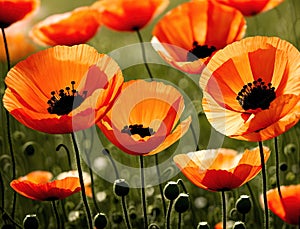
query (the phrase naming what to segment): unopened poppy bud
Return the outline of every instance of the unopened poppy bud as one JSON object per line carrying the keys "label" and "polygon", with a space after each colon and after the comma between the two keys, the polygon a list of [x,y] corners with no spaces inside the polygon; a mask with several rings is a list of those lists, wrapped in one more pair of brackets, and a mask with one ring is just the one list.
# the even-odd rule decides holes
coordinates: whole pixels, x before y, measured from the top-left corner
{"label": "unopened poppy bud", "polygon": [[296,145],[292,143],[287,144],[284,148],[284,152],[286,155],[293,154],[296,152]]}
{"label": "unopened poppy bud", "polygon": [[136,219],[137,218],[137,214],[134,206],[130,206],[128,209],[129,215],[132,220]]}
{"label": "unopened poppy bud", "polygon": [[94,220],[94,225],[96,228],[97,229],[104,229],[107,225],[108,222],[107,219],[106,215],[103,213],[99,213],[95,215]]}
{"label": "unopened poppy bud", "polygon": [[280,170],[282,171],[286,171],[288,167],[287,163],[284,162],[280,164]]}
{"label": "unopened poppy bud", "polygon": [[179,193],[180,193],[179,188],[177,183],[173,181],[169,181],[164,188],[164,196],[169,200],[174,200],[178,197]]}
{"label": "unopened poppy bud", "polygon": [[197,229],[209,229],[210,228],[208,223],[206,222],[199,222],[198,227],[197,225]]}
{"label": "unopened poppy bud", "polygon": [[182,213],[188,210],[189,208],[189,195],[184,193],[180,193],[176,200],[175,199],[175,203],[174,208],[176,212],[181,213]]}
{"label": "unopened poppy bud", "polygon": [[117,224],[119,224],[123,221],[123,217],[121,213],[117,212],[114,212],[112,215],[112,221]]}
{"label": "unopened poppy bud", "polygon": [[23,221],[23,223],[24,229],[38,229],[39,225],[39,221],[36,215],[34,214],[28,214],[30,215],[26,215]]}
{"label": "unopened poppy bud", "polygon": [[246,227],[244,223],[240,221],[236,222],[235,222],[233,226],[233,229],[246,229]]}
{"label": "unopened poppy bud", "polygon": [[129,184],[124,180],[126,179],[118,179],[116,180],[115,180],[113,188],[115,195],[120,196],[120,197],[128,195],[129,191],[130,187],[129,189]]}
{"label": "unopened poppy bud", "polygon": [[236,206],[235,206],[238,212],[242,214],[245,214],[249,212],[251,208],[252,205],[249,196],[245,195],[241,195],[239,199],[236,202]]}
{"label": "unopened poppy bud", "polygon": [[148,229],[159,229],[160,227],[155,223],[151,223],[148,227]]}

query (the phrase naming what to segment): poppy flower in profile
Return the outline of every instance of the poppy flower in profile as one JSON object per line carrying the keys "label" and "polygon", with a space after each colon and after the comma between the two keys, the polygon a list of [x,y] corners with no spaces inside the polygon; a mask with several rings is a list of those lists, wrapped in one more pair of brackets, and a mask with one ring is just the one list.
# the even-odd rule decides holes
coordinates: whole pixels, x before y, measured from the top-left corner
{"label": "poppy flower in profile", "polygon": [[57,134],[69,133],[88,128],[95,124],[104,114],[118,93],[119,89],[123,82],[122,72],[116,62],[111,58],[104,54],[100,54],[93,48],[87,45],[84,44],[76,46],[58,46],[41,51],[34,54],[14,66],[9,72],[5,80],[7,87],[3,100],[5,108],[20,122],[30,128],[43,132]]}
{"label": "poppy flower in profile", "polygon": [[242,12],[243,15],[248,16],[252,16],[262,12],[268,11],[268,10],[272,9],[284,1],[285,0],[215,0],[218,2],[235,8]]}
{"label": "poppy flower in profile", "polygon": [[35,12],[35,11],[39,6],[41,1],[37,0],[0,0],[0,28],[6,28],[10,26],[12,24],[18,21],[19,21]]}
{"label": "poppy flower in profile", "polygon": [[[182,154],[176,155],[173,159],[175,163],[186,177],[195,185],[203,189],[211,191],[226,191],[238,188],[252,179],[261,171],[260,154],[258,146],[255,149],[247,150],[243,153],[239,153],[234,150],[221,148],[197,151],[186,154]],[[270,152],[268,148],[264,146],[264,158],[265,162],[269,159]]]}
{"label": "poppy flower in profile", "polygon": [[178,90],[171,86],[160,82],[153,81],[149,82],[142,80],[132,80],[123,84],[121,93],[115,101],[111,108],[101,120],[97,124],[106,137],[115,145],[126,153],[134,155],[152,155],[160,152],[174,143],[186,133],[191,122],[191,116],[182,121],[179,120],[184,108],[184,99]]}
{"label": "poppy flower in profile", "polygon": [[[7,40],[10,59],[11,62],[15,63],[25,58],[36,51],[37,51],[37,48],[31,40],[28,35],[28,30],[29,26],[28,23],[28,19],[27,19],[17,22],[5,29],[5,35]],[[6,56],[5,49],[4,45],[0,45],[0,61],[4,61],[3,62],[7,61]],[[0,43],[3,44],[3,37],[0,37]]]}
{"label": "poppy flower in profile", "polygon": [[81,190],[80,185],[79,178],[73,177],[68,177],[61,180],[55,180],[50,182],[42,183],[37,183],[30,180],[27,180],[23,178],[14,180],[9,185],[18,193],[26,197],[34,200],[45,201],[52,201],[56,200],[63,199],[76,193]]}
{"label": "poppy flower in profile", "polygon": [[78,44],[85,43],[91,39],[97,32],[101,24],[100,20],[100,14],[97,10],[90,7],[81,7],[66,13],[53,15],[40,22],[33,27],[30,33],[30,35],[35,42],[42,45],[47,45],[51,46],[60,45],[69,45],[69,46]]}
{"label": "poppy flower in profile", "polygon": [[277,188],[267,191],[268,208],[276,215],[279,217],[288,224],[299,225],[300,217],[300,184],[296,185],[282,186],[280,187],[282,198],[282,200],[280,197],[278,193],[278,189]]}
{"label": "poppy flower in profile", "polygon": [[244,36],[246,29],[246,22],[242,14],[236,9],[211,1],[195,1],[181,4],[167,13],[156,25],[152,33],[154,37],[152,38],[151,43],[154,48],[166,62],[178,69],[188,73],[196,74],[200,73],[207,62],[216,51],[235,41],[239,40]]}
{"label": "poppy flower in profile", "polygon": [[141,1],[129,0],[101,0],[96,2],[91,6],[97,9],[101,12],[101,19],[104,25],[111,29],[118,31],[134,31],[139,30],[146,26],[149,22],[162,12],[169,4],[169,0],[145,0]]}
{"label": "poppy flower in profile", "polygon": [[264,37],[259,36],[246,38],[229,45],[215,54],[209,62],[200,79],[200,86],[203,90],[203,99],[202,103],[204,111],[211,125],[219,132],[227,136],[238,139],[250,141],[264,141],[275,137],[283,133],[292,127],[299,121],[300,115],[300,53],[293,45],[285,41],[275,37]]}

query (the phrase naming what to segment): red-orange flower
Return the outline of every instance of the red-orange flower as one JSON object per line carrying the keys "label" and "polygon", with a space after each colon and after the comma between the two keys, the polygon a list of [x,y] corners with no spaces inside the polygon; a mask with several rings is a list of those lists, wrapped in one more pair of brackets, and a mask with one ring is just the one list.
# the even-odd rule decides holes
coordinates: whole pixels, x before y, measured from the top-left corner
{"label": "red-orange flower", "polygon": [[81,190],[79,180],[79,178],[73,177],[68,177],[61,180],[55,180],[51,182],[45,182],[37,183],[37,180],[33,181],[25,176],[18,179],[11,181],[10,185],[15,191],[22,195],[26,197],[34,200],[45,201],[49,201],[63,199]]}
{"label": "red-orange flower", "polygon": [[[238,154],[238,152],[234,150],[221,148],[219,149],[214,149],[204,150],[183,154],[176,155],[173,159],[176,164],[184,175],[195,185],[206,190],[215,191],[225,191],[240,187],[255,177],[260,172],[261,168],[259,147],[251,150],[247,150],[243,153]],[[269,159],[270,152],[268,148],[264,146],[264,158],[265,162]]]}
{"label": "red-orange flower", "polygon": [[90,7],[81,7],[66,13],[53,15],[40,22],[33,27],[30,34],[34,41],[42,45],[47,45],[51,46],[58,45],[69,45],[69,46],[78,44],[85,43],[89,40],[95,35],[99,28],[101,24],[100,20],[100,14],[97,10]]}
{"label": "red-orange flower", "polygon": [[169,0],[145,0],[141,1],[129,0],[101,0],[94,3],[92,7],[97,8],[101,13],[101,19],[104,25],[114,30],[121,31],[135,31],[141,29],[147,25],[151,20],[161,13],[169,4]]}
{"label": "red-orange flower", "polygon": [[137,155],[152,155],[160,152],[170,146],[186,133],[191,122],[191,117],[179,122],[179,120],[184,108],[184,101],[182,96],[178,90],[171,86],[163,83],[154,81],[150,82],[142,80],[133,80],[124,83],[120,94],[109,111],[97,125],[109,140],[115,145],[128,154]]}
{"label": "red-orange flower", "polygon": [[264,12],[271,9],[275,7],[284,1],[285,0],[215,0],[218,2],[235,8],[242,12],[244,16],[251,16],[259,13]]}
{"label": "red-orange flower", "polygon": [[[37,51],[37,48],[31,40],[28,35],[29,24],[28,26],[29,20],[27,19],[17,22],[10,26],[5,30],[6,39],[7,39],[10,61],[14,63],[18,62],[20,60],[25,58],[34,52]],[[4,45],[0,45],[0,61],[7,61],[6,56],[5,49]],[[0,44],[4,44],[2,36],[0,39]]]}
{"label": "red-orange flower", "polygon": [[7,87],[3,100],[5,108],[19,121],[23,124],[33,129],[48,133],[69,133],[88,128],[95,124],[105,113],[118,93],[119,89],[123,82],[122,72],[116,62],[111,58],[104,54],[100,54],[93,48],[87,45],[83,44],[76,46],[58,46],[41,51],[32,55],[25,60],[20,62],[9,71],[5,80]]}
{"label": "red-orange flower", "polygon": [[203,90],[203,109],[211,125],[219,132],[227,136],[243,140],[254,141],[261,141],[273,138],[283,133],[293,126],[299,121],[300,115],[300,54],[298,50],[288,42],[275,37],[262,37],[259,36],[247,38],[229,45],[215,54],[209,62],[200,79],[200,85]]}
{"label": "red-orange flower", "polygon": [[283,186],[280,187],[282,198],[281,200],[276,187],[276,189],[269,190],[267,193],[268,207],[273,213],[279,217],[284,221],[290,224],[297,225],[299,225],[300,217],[300,184],[297,185]]}
{"label": "red-orange flower", "polygon": [[29,181],[33,183],[46,183],[50,181],[53,177],[53,174],[50,172],[46,171],[36,170],[37,171],[33,171],[24,176],[19,178],[18,180],[21,181]]}
{"label": "red-orange flower", "polygon": [[195,1],[193,2],[183,3],[170,11],[158,22],[153,31],[152,45],[158,52],[162,58],[173,66],[185,72],[195,74],[200,73],[204,65],[216,51],[237,40],[239,40],[244,36],[246,28],[246,22],[242,14],[236,9],[223,5],[217,3],[213,1]]}
{"label": "red-orange flower", "polygon": [[5,28],[18,21],[19,21],[33,13],[37,9],[40,4],[40,0],[0,0],[0,28]]}

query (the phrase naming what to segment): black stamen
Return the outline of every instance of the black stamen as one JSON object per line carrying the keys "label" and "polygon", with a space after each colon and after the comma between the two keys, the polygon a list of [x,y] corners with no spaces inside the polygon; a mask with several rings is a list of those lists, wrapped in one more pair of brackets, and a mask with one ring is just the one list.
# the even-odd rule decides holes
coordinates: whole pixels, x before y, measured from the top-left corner
{"label": "black stamen", "polygon": [[187,61],[191,62],[200,59],[205,58],[211,56],[211,55],[215,50],[216,52],[216,47],[213,46],[209,47],[207,46],[209,45],[203,45],[202,47],[200,44],[199,46],[197,41],[194,41],[193,43],[193,47],[187,54]]}
{"label": "black stamen", "polygon": [[83,102],[86,97],[88,91],[84,91],[81,96],[73,85],[75,85],[75,81],[71,81],[72,87],[72,91],[70,87],[66,87],[64,91],[64,89],[60,89],[58,93],[54,91],[51,92],[52,97],[47,101],[48,105],[49,105],[48,109],[47,109],[50,114],[65,115],[69,113],[74,109],[78,107]]}
{"label": "black stamen", "polygon": [[254,110],[260,107],[263,111],[264,110],[269,108],[270,104],[276,97],[275,88],[271,86],[273,85],[271,83],[265,84],[265,82],[263,82],[261,78],[260,78],[255,81],[252,82],[254,83],[249,83],[243,86],[243,87],[236,98],[244,110],[248,110],[250,109]]}
{"label": "black stamen", "polygon": [[133,124],[135,125],[124,126],[124,127],[121,131],[122,133],[126,133],[131,136],[132,135],[136,134],[141,135],[139,136],[143,138],[147,136],[152,136],[155,132],[154,133],[153,129],[148,127],[144,128],[142,124]]}

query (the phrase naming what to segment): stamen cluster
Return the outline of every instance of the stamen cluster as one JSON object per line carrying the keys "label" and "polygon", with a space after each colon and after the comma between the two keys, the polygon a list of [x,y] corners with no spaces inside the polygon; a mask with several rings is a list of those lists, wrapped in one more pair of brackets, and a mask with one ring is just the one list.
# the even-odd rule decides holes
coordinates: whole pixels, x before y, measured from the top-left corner
{"label": "stamen cluster", "polygon": [[135,124],[133,125],[125,126],[121,131],[122,133],[126,133],[131,136],[132,135],[137,134],[141,137],[143,138],[147,136],[151,136],[155,133],[152,128],[146,127],[144,129],[143,124]]}
{"label": "stamen cluster", "polygon": [[193,47],[187,54],[187,61],[191,62],[200,59],[205,58],[211,56],[211,55],[215,50],[216,52],[216,47],[213,46],[209,47],[207,46],[209,45],[202,45],[204,46],[199,45],[197,41],[194,41],[193,43]]}
{"label": "stamen cluster", "polygon": [[273,88],[271,83],[265,84],[267,83],[263,82],[261,78],[257,78],[259,79],[253,81],[253,83],[249,83],[243,86],[243,89],[239,92],[237,97],[236,98],[244,110],[248,110],[250,109],[254,110],[260,107],[263,111],[264,110],[269,108],[271,102],[276,98],[275,88],[274,86]]}
{"label": "stamen cluster", "polygon": [[49,106],[47,110],[50,114],[65,115],[69,113],[74,109],[78,107],[83,102],[86,97],[87,91],[84,91],[82,95],[80,95],[73,85],[75,85],[75,81],[71,81],[72,88],[68,87],[64,88],[66,89],[60,89],[59,92],[53,91],[51,92],[52,98],[47,102]]}

